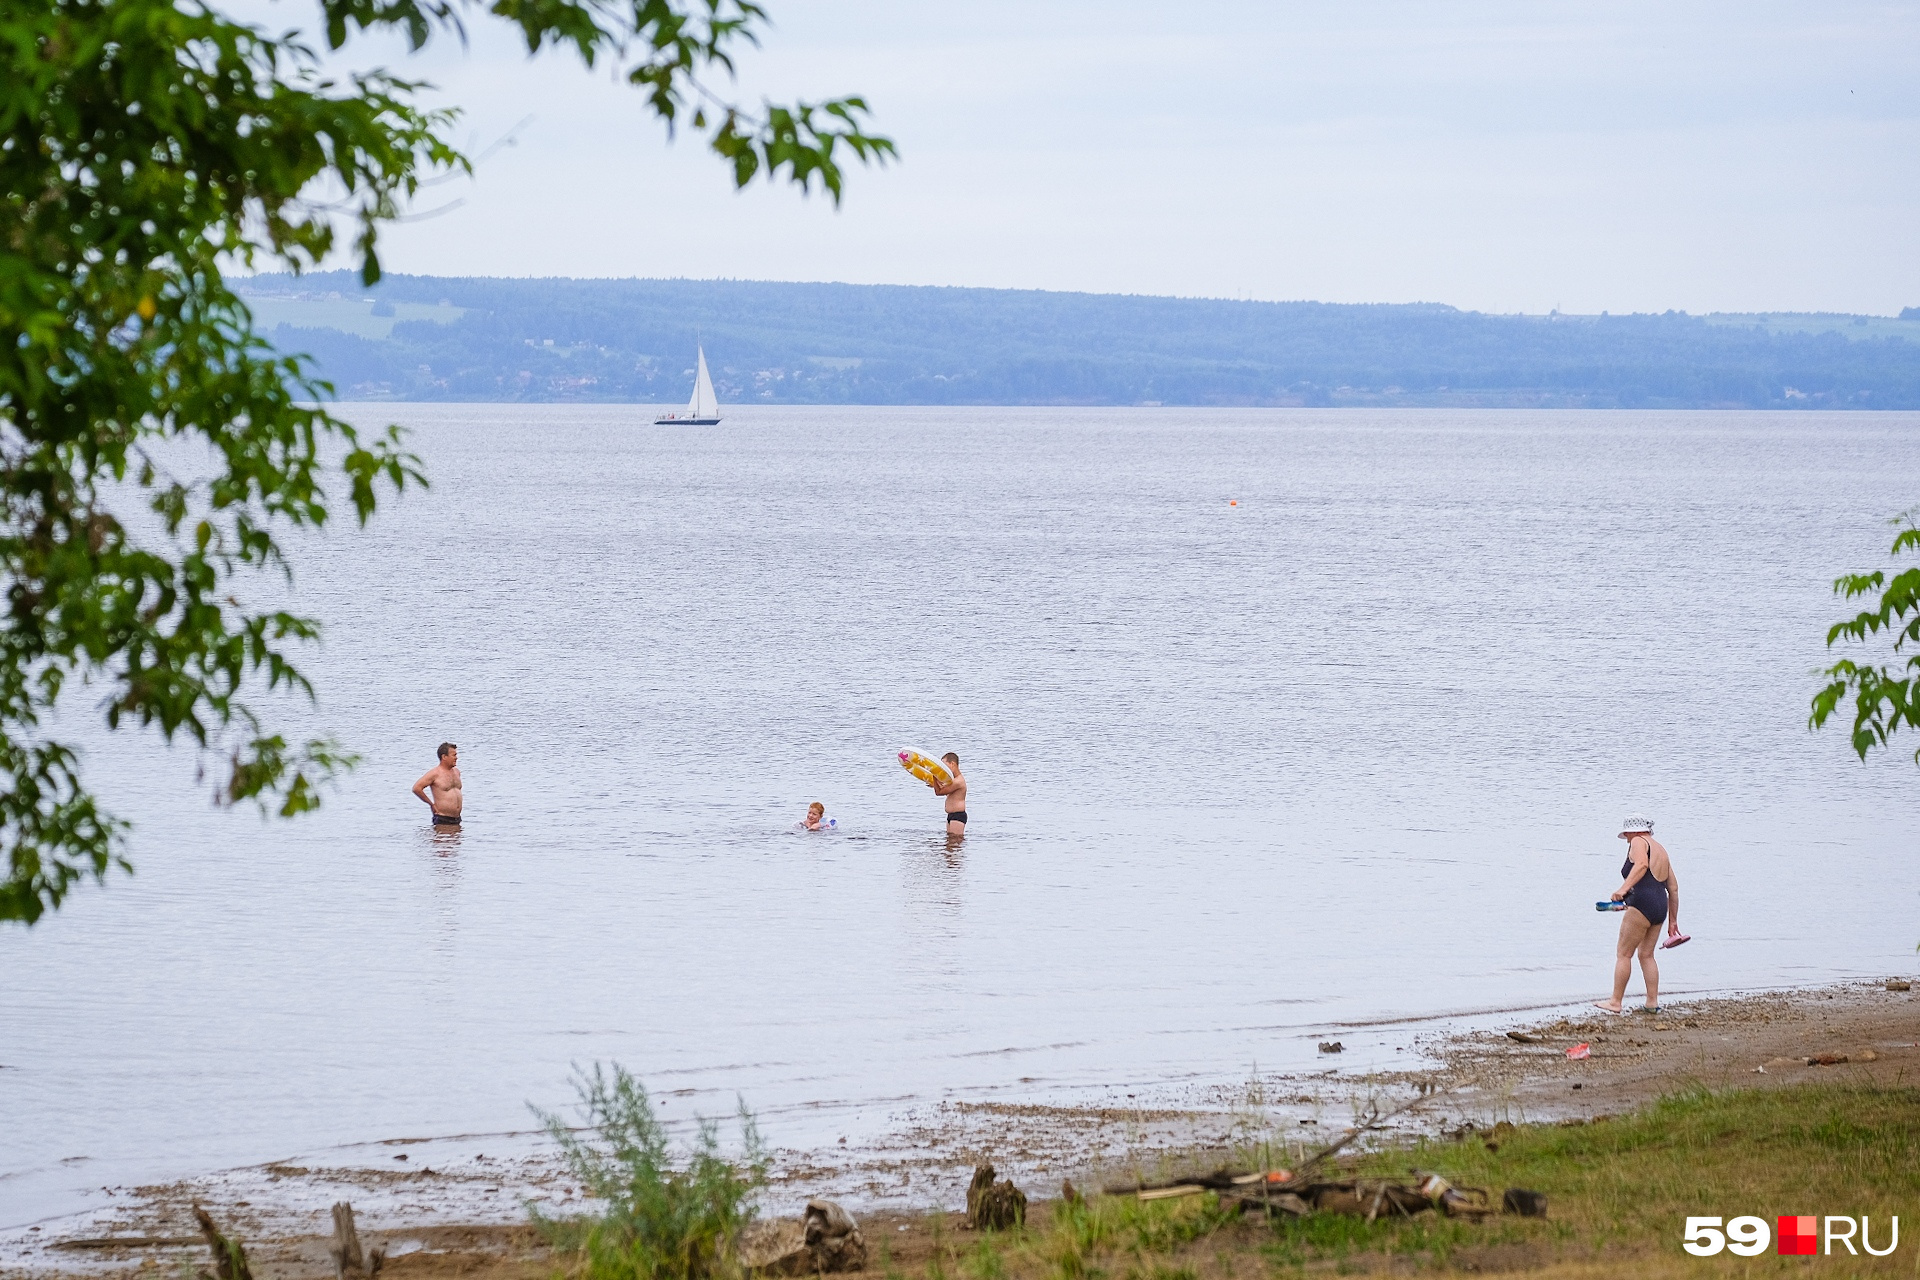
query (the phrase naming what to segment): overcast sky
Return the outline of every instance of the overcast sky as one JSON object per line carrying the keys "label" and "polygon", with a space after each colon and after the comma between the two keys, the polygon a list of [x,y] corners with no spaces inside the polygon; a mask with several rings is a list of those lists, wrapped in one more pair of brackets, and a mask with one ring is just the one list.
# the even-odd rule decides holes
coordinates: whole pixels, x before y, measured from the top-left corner
{"label": "overcast sky", "polygon": [[[777,25],[740,67],[743,100],[864,92],[903,153],[897,166],[853,172],[843,207],[762,182],[736,193],[720,163],[688,136],[670,146],[634,91],[557,53],[530,61],[499,23],[475,15],[470,49],[448,40],[419,58],[355,54],[431,80],[467,113],[460,136],[484,144],[532,117],[471,181],[432,194],[465,202],[449,214],[389,232],[388,269],[429,274],[739,277],[1365,302],[1437,301],[1488,311],[1825,310],[1891,313],[1920,299],[1920,5],[1830,0],[1615,3],[1205,0],[1174,4],[1068,0],[766,0]],[[275,0],[274,26],[303,15],[302,0]]]}

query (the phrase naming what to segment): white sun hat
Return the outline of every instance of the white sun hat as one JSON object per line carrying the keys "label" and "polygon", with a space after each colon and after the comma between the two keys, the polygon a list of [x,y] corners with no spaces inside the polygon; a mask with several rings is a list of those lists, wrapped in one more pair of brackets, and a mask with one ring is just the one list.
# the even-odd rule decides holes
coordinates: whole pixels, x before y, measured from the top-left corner
{"label": "white sun hat", "polygon": [[1651,833],[1654,825],[1652,819],[1641,817],[1629,817],[1622,820],[1620,828],[1621,833]]}

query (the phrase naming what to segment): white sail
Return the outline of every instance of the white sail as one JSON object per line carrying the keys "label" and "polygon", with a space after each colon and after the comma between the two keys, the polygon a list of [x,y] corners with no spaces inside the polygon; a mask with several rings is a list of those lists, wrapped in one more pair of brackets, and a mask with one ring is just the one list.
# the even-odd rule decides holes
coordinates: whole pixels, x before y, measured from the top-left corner
{"label": "white sail", "polygon": [[695,386],[689,408],[691,416],[697,419],[718,418],[717,400],[702,348],[698,348],[698,365]]}

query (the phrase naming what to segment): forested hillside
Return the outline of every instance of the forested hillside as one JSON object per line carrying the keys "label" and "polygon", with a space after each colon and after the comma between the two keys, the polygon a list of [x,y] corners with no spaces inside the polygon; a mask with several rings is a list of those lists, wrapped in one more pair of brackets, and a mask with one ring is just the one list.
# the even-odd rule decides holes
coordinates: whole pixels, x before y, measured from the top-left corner
{"label": "forested hillside", "polygon": [[263,326],[282,350],[310,353],[342,399],[679,402],[688,396],[695,342],[704,343],[722,403],[1303,405],[1388,404],[1626,407],[1920,408],[1920,321],[1882,317],[1498,316],[1440,306],[1277,303],[1002,290],[731,281],[389,277],[369,292],[348,272],[256,277],[245,286]]}

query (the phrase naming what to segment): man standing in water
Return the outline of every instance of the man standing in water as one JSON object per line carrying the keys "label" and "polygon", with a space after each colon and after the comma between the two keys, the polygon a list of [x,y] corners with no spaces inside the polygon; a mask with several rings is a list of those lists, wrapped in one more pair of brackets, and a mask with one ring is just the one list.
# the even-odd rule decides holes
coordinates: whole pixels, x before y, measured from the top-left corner
{"label": "man standing in water", "polygon": [[463,797],[461,776],[457,767],[458,747],[451,743],[442,743],[438,748],[439,764],[420,778],[413,786],[413,793],[431,808],[433,826],[460,826]]}
{"label": "man standing in water", "polygon": [[948,752],[941,758],[951,772],[951,781],[943,785],[935,785],[936,795],[944,797],[946,816],[946,832],[949,837],[964,837],[968,816],[966,811],[967,781],[961,772],[959,758],[955,752]]}

